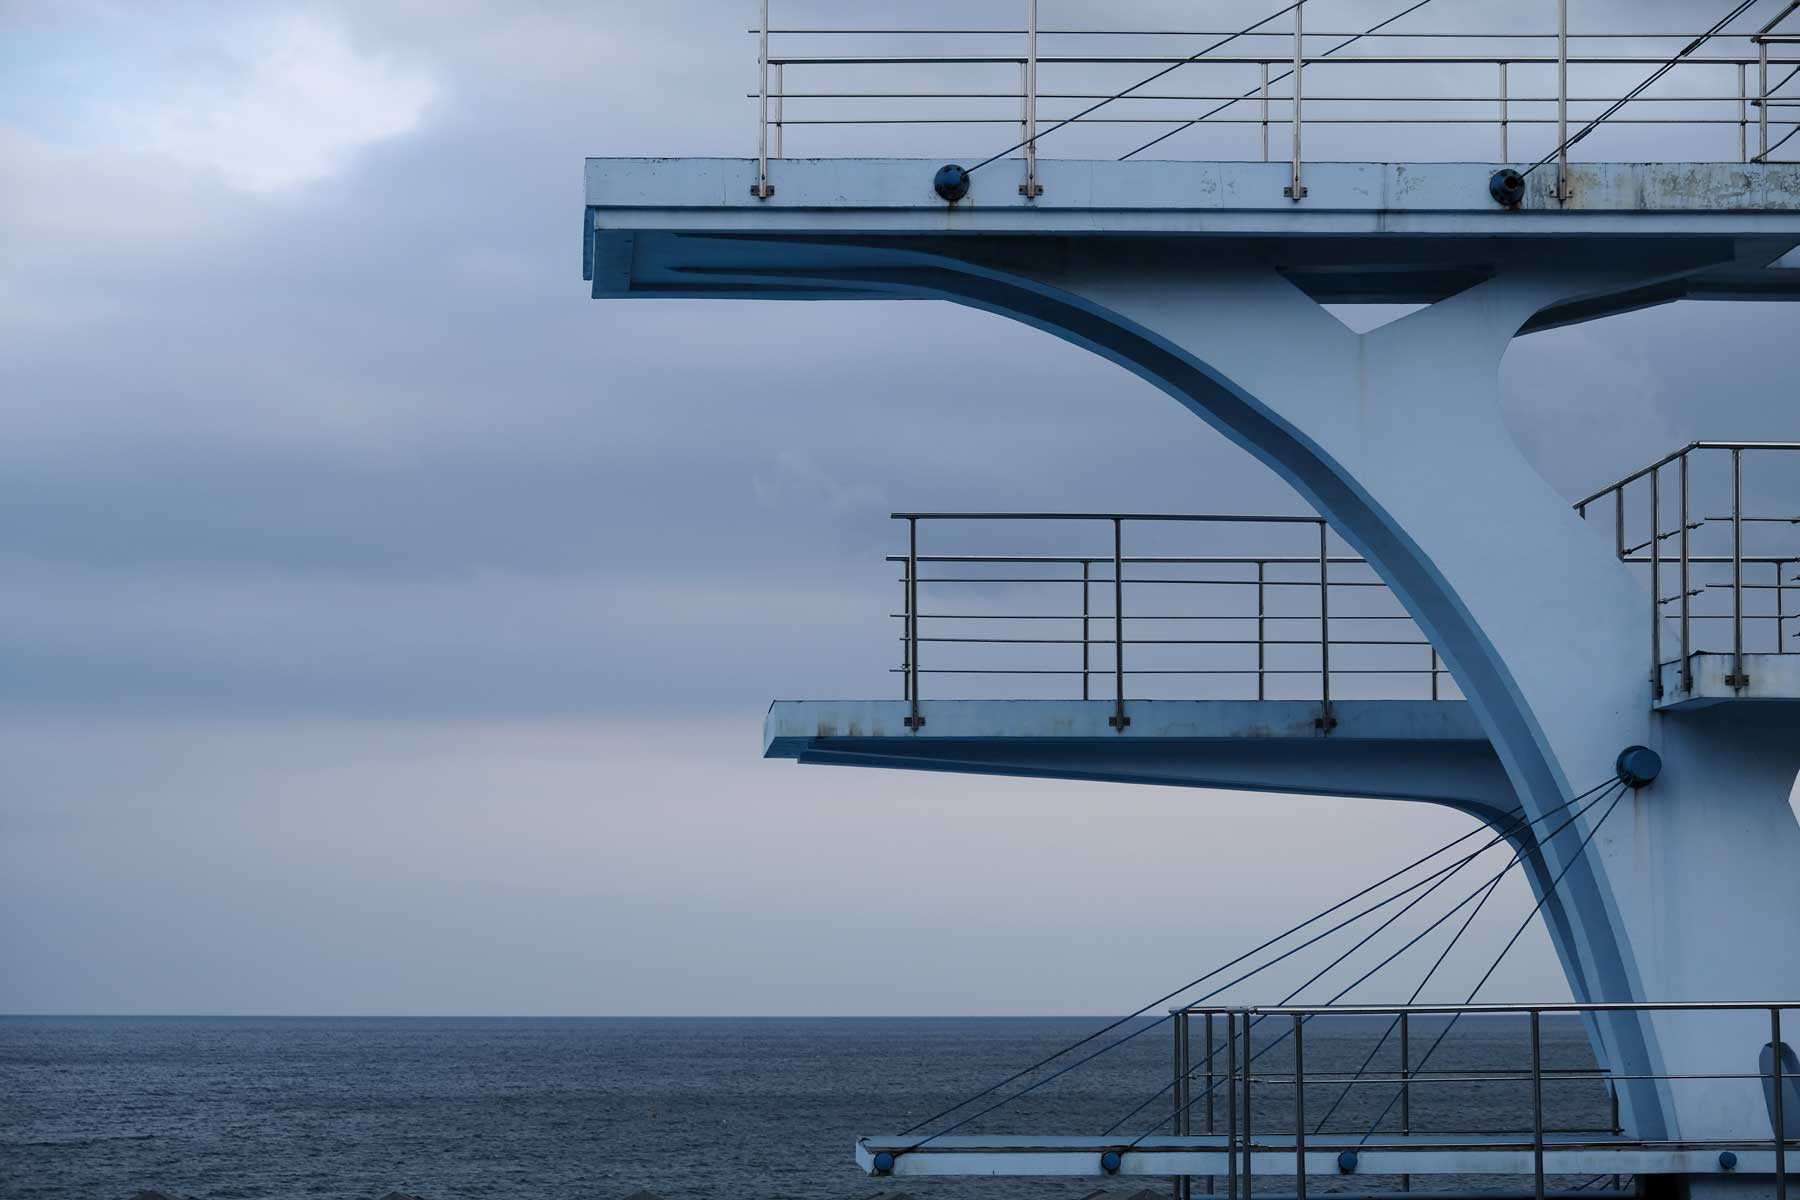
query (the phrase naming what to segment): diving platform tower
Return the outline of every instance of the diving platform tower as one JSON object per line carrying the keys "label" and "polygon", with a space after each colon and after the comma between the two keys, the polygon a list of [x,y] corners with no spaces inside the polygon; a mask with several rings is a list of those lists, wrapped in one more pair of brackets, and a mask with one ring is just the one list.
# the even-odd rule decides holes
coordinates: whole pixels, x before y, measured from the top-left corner
{"label": "diving platform tower", "polygon": [[[775,704],[765,733],[768,754],[821,763],[1299,791],[1448,803],[1494,822],[1516,805],[1538,818],[1611,776],[1623,747],[1651,746],[1665,765],[1656,785],[1631,792],[1584,855],[1591,817],[1536,845],[1526,863],[1574,998],[1586,1004],[1800,999],[1800,828],[1790,804],[1800,769],[1800,623],[1778,618],[1772,653],[1744,640],[1744,563],[1736,563],[1737,641],[1702,651],[1669,598],[1691,594],[1686,535],[1693,513],[1672,513],[1680,455],[1572,509],[1525,459],[1502,417],[1497,369],[1513,337],[1683,299],[1800,300],[1800,165],[1771,158],[1790,117],[1763,84],[1750,161],[1569,161],[1567,140],[1542,163],[1304,160],[1299,79],[1325,67],[1297,29],[1287,109],[1292,161],[1048,159],[1037,145],[945,177],[945,158],[785,158],[770,149],[771,65],[793,78],[801,58],[773,59],[762,36],[763,153],[753,159],[588,159],[583,268],[595,299],[941,300],[1003,315],[1090,350],[1148,381],[1282,476],[1386,588],[1427,641],[1462,698],[1341,698],[1303,699],[1135,699],[1122,665],[1117,695],[1091,699],[951,700],[923,695],[915,672],[905,699]],[[1753,1010],[1699,1032],[1676,1013],[1590,1010],[1596,1055],[1618,1074],[1622,1126],[1639,1138],[1702,1144],[1770,1128],[1754,1082],[1674,1083],[1676,1076],[1755,1070],[1769,1024]],[[1354,333],[1321,306],[1341,302],[1425,306],[1372,332]],[[1022,80],[1026,128],[1039,138],[1036,27]],[[1625,546],[1626,507],[1648,502],[1648,543]],[[1791,65],[1791,45],[1764,31],[1752,55]],[[1800,453],[1784,459],[1790,497],[1800,495]],[[1776,447],[1722,444],[1734,464]],[[1780,402],[1800,420],[1800,384]],[[1264,154],[1271,106],[1262,84]]]}

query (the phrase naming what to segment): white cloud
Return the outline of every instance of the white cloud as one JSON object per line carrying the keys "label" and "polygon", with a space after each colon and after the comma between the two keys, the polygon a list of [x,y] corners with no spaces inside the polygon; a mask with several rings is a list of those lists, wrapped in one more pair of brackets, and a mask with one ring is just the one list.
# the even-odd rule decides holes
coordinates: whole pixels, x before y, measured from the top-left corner
{"label": "white cloud", "polygon": [[358,50],[342,25],[318,14],[295,14],[230,31],[220,42],[184,59],[188,76],[145,102],[120,107],[112,124],[146,152],[186,165],[216,172],[231,186],[250,192],[271,193],[314,182],[340,172],[359,151],[376,142],[417,130],[438,90],[429,72],[386,55]]}

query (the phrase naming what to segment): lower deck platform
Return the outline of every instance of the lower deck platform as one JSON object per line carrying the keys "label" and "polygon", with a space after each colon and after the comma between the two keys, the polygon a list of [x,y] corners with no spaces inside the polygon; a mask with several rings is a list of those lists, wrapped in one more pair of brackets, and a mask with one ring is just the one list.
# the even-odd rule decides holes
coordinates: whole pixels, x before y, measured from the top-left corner
{"label": "lower deck platform", "polygon": [[[1241,1143],[1235,1156],[1225,1134],[1150,1137],[1130,1148],[1117,1138],[1064,1136],[1013,1137],[947,1135],[919,1146],[917,1137],[867,1137],[856,1143],[856,1163],[866,1172],[875,1175],[877,1154],[893,1154],[892,1176],[1157,1176],[1226,1177],[1235,1169],[1240,1179],[1246,1168]],[[1319,1135],[1305,1138],[1304,1169],[1308,1176],[1402,1176],[1533,1175],[1535,1168],[1534,1144],[1528,1135],[1439,1134]],[[1775,1171],[1774,1152],[1722,1143],[1644,1142],[1608,1135],[1546,1135],[1543,1154],[1545,1174],[1566,1175],[1769,1175]],[[1257,1135],[1247,1159],[1252,1177],[1292,1180],[1296,1166],[1294,1135]],[[1108,1173],[1101,1164],[1106,1151],[1120,1151],[1119,1170]],[[1339,1158],[1346,1150],[1355,1154],[1354,1166],[1346,1171]],[[1720,1159],[1725,1150],[1736,1156],[1729,1172]]]}

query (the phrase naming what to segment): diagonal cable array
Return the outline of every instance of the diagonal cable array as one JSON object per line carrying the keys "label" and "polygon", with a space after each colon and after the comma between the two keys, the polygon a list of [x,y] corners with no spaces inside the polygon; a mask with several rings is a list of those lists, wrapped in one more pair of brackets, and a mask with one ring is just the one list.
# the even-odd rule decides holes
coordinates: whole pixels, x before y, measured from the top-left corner
{"label": "diagonal cable array", "polygon": [[[1524,819],[1519,805],[1504,814],[1509,824],[1476,849],[1434,869],[1414,881],[1216,987],[1191,1003],[1199,1003],[1255,976],[1354,923],[1417,892],[1424,891],[1301,986],[1310,986],[1494,845],[1526,834],[1533,825],[1551,820],[1556,814],[1587,802],[1542,839],[1548,840],[1600,801],[1589,799],[1617,784],[1609,780],[1549,809],[1539,817]],[[1027,1067],[904,1130],[902,1135],[911,1135],[998,1092],[1189,991],[1211,980],[1461,846],[1486,830],[1480,826],[1417,859],[1242,954]],[[915,1150],[1017,1100],[1082,1065],[1129,1042],[1174,1017],[1169,1012],[1105,1044],[911,1144],[906,1150]],[[1482,885],[1401,948],[1338,994],[1337,999],[1381,969],[1479,896],[1476,912],[1500,880],[1498,875]],[[1528,850],[1522,848],[1501,872],[1502,877]]]}
{"label": "diagonal cable array", "polygon": [[[1311,925],[1351,904],[1480,834],[1483,830],[1478,827],[1415,860],[1329,907],[1189,982],[1165,994],[972,1096],[916,1123],[902,1132],[902,1136],[915,1132],[995,1092],[1141,1016],[1161,1005],[1213,978]],[[1507,816],[1521,811],[1516,806]]]}
{"label": "diagonal cable array", "polygon": [[[1036,143],[1065,126],[1078,122],[1103,107],[1129,95],[1184,66],[1193,64],[1212,52],[1253,33],[1268,23],[1301,7],[1304,0],[1295,0],[1265,17],[1152,74],[1132,85],[1099,101],[1068,118],[968,168],[970,173]],[[1166,139],[1209,118],[1239,102],[1258,94],[1253,90],[1245,95],[1229,101],[1157,137],[1122,156],[1120,162],[1128,159]],[[1416,0],[1407,8],[1326,50],[1321,57],[1333,54],[1426,6],[1433,0]],[[1278,82],[1294,74],[1290,69],[1270,82]]]}
{"label": "diagonal cable array", "polygon": [[[1327,1006],[1334,1004],[1417,944],[1467,905],[1479,898],[1475,911],[1480,909],[1508,872],[1526,857],[1532,847],[1524,846],[1517,850],[1502,869],[1492,877],[1484,882],[1431,924],[1324,1002]],[[1565,810],[1598,792],[1607,793],[1589,801],[1582,807],[1571,813],[1553,830],[1543,836],[1542,842],[1547,842],[1572,825],[1584,814],[1611,798],[1613,805],[1617,803],[1618,794],[1622,794],[1624,785],[1615,780],[1610,780],[1574,799],[1558,806],[1550,812]],[[1561,878],[1581,855],[1599,826],[1598,821],[1575,853],[1570,862],[1549,886],[1522,926],[1512,937],[1477,985],[1476,990],[1486,983],[1512,946],[1554,891]],[[1278,1003],[1288,1004],[1302,991],[1320,978],[1328,971],[1349,956],[1347,951],[1302,985],[1291,992]],[[1109,1133],[1130,1117],[1157,1100],[1175,1086],[1175,1082],[1171,1081],[1107,1130]],[[1420,985],[1420,990],[1435,972],[1473,918],[1474,911],[1427,973],[1426,978]],[[1291,1026],[1247,1059],[1247,1064],[1282,1043],[1293,1032]],[[1198,1095],[1192,1098],[1173,1114],[1178,1117],[1203,1100],[1220,1085],[1216,1083]],[[1130,1145],[1134,1146],[1157,1131],[1158,1126],[1152,1126],[1137,1137]],[[1209,1047],[1209,1053],[1201,1064],[1202,1070],[1209,1063],[1218,1051]],[[1254,1028],[1263,1018],[1259,1016],[1250,1022],[1248,1028]],[[1350,949],[1353,951],[1367,942],[1366,938]],[[1602,823],[1612,810],[1610,806],[1601,818]],[[1546,813],[1540,820],[1548,819],[1551,813]],[[1310,1021],[1311,1017],[1305,1017],[1302,1022]],[[1527,827],[1534,822],[1525,822]]]}
{"label": "diagonal cable array", "polygon": [[[1571,861],[1546,889],[1543,897],[1528,915],[1521,927],[1508,942],[1469,995],[1467,1002],[1472,1002],[1475,996],[1492,975],[1518,938],[1554,892],[1561,879],[1585,851],[1588,842],[1611,813],[1613,807],[1609,806],[1577,850]],[[1315,1127],[1314,1133],[1322,1132],[1327,1122],[1349,1095],[1357,1080],[1362,1079],[1367,1073],[1376,1056],[1399,1025],[1400,1017],[1396,1015],[1355,1072],[1352,1081],[1347,1082],[1342,1090]],[[1500,878],[1496,877],[1488,890],[1469,917],[1450,941],[1408,999],[1407,1004],[1415,1003],[1432,977],[1448,955],[1449,951],[1455,946],[1500,882]],[[1391,1099],[1364,1137],[1365,1141],[1391,1109],[1394,1101]],[[1617,786],[1617,794],[1612,796],[1612,804],[1616,805],[1626,789],[1622,783]],[[1441,1042],[1449,1030],[1448,1024],[1431,1048],[1435,1050],[1437,1043]],[[1430,1054],[1430,1049],[1420,1061],[1421,1067]],[[1597,805],[1602,801],[1596,800],[1590,807]],[[1514,863],[1520,860],[1516,857]]]}
{"label": "diagonal cable array", "polygon": [[1522,172],[1521,176],[1528,176],[1586,138],[1602,124],[1630,103],[1755,4],[1758,0],[1739,0],[1722,18],[1661,65],[1621,99],[1608,106],[1603,112]]}
{"label": "diagonal cable array", "polygon": [[1096,111],[1168,75],[1184,66],[1194,63],[1213,51],[1253,33],[1262,26],[1300,7],[1306,0],[1295,0],[1284,7],[1234,33],[1220,39],[1180,61],[1169,65],[1124,89],[1093,104],[1067,119],[975,164],[966,170],[970,174],[1027,146],[1032,145],[1060,129],[1077,122]]}
{"label": "diagonal cable array", "polygon": [[[1469,993],[1464,1003],[1472,1003],[1510,951],[1543,908],[1567,874],[1583,857],[1588,847],[1629,789],[1622,782],[1612,794],[1610,804],[1585,835],[1575,852],[1544,889],[1542,895]],[[1462,1015],[1459,1011],[1452,1015],[1419,1060],[1417,1066],[1422,1067],[1441,1045]],[[1366,1142],[1399,1099],[1401,1093],[1397,1091],[1361,1138]]]}
{"label": "diagonal cable array", "polygon": [[[1125,161],[1171,137],[1205,121],[1239,103],[1257,97],[1261,91],[1261,86],[1238,97],[1224,102],[1203,114],[1167,131],[1121,156],[1119,161]],[[1410,6],[1361,32],[1351,36],[1314,57],[1328,57],[1367,37],[1373,36],[1381,30],[1429,4],[1433,0],[1418,0]],[[1268,80],[1269,84],[1278,83],[1293,76],[1294,72],[1291,68]]]}
{"label": "diagonal cable array", "polygon": [[[1425,988],[1497,889],[1501,881],[1499,876],[1487,885],[1480,899],[1406,1000],[1408,1006],[1417,1003]],[[1315,1126],[1314,1133],[1320,1133],[1353,1089],[1355,1080],[1359,1080],[1366,1075],[1374,1060],[1399,1025],[1400,1017],[1396,1015],[1378,1039],[1356,1071],[1351,1082],[1347,1082]]]}

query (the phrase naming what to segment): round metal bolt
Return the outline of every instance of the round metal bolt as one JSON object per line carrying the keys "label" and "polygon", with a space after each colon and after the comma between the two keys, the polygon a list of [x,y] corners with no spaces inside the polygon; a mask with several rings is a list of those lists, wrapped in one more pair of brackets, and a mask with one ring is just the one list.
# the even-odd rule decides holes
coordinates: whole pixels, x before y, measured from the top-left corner
{"label": "round metal bolt", "polygon": [[1522,201],[1525,191],[1525,179],[1517,170],[1507,168],[1496,172],[1491,177],[1489,183],[1490,194],[1497,203],[1508,208],[1517,208]]}
{"label": "round metal bolt", "polygon": [[1101,1169],[1108,1174],[1118,1174],[1122,1164],[1122,1156],[1120,1152],[1115,1150],[1109,1150],[1102,1153],[1100,1160]]}
{"label": "round metal bolt", "polygon": [[873,1161],[875,1173],[881,1175],[891,1174],[895,1164],[895,1157],[891,1152],[882,1151],[875,1154]]}
{"label": "round metal bolt", "polygon": [[935,175],[933,183],[934,189],[941,198],[950,203],[954,203],[966,197],[970,188],[970,173],[959,165],[948,164],[939,168]]}
{"label": "round metal bolt", "polygon": [[1644,746],[1630,746],[1620,753],[1616,762],[1616,774],[1620,781],[1633,788],[1641,788],[1655,781],[1662,769],[1662,760],[1656,752]]}
{"label": "round metal bolt", "polygon": [[1738,1161],[1737,1156],[1734,1152],[1727,1150],[1721,1152],[1718,1156],[1718,1162],[1721,1170],[1730,1171],[1735,1169]]}
{"label": "round metal bolt", "polygon": [[1355,1151],[1345,1150],[1337,1156],[1337,1165],[1341,1174],[1354,1174],[1360,1159]]}

